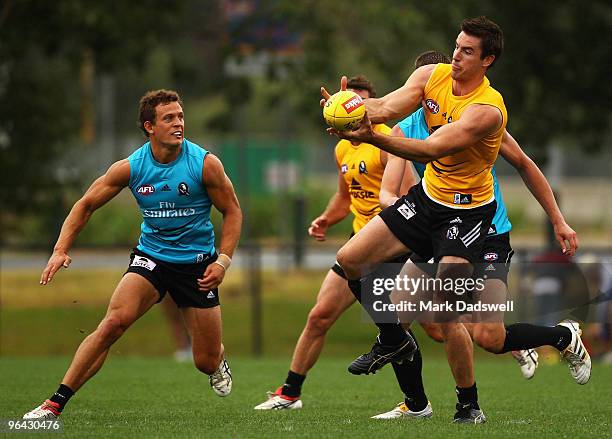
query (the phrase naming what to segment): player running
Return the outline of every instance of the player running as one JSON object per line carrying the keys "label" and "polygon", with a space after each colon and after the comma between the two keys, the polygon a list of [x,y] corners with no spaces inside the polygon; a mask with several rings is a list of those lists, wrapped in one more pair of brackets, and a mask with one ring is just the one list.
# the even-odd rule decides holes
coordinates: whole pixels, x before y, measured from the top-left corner
{"label": "player running", "polygon": [[[324,212],[312,221],[307,233],[319,241],[323,241],[329,227],[341,221],[351,212],[354,214],[353,225],[353,234],[358,233],[368,221],[380,213],[379,195],[384,170],[388,160],[388,154],[370,144],[340,140],[335,147],[335,157],[338,170],[338,189],[329,202]],[[285,383],[273,393],[269,393],[268,399],[254,408],[258,410],[298,409],[302,407],[301,388],[308,372],[314,365],[319,357],[324,345],[326,333],[343,312],[354,303],[355,299],[349,290],[343,270],[335,263],[327,274],[320,288],[315,305],[309,313],[307,322],[297,342],[290,368]],[[371,83],[363,76],[358,76],[348,80],[348,89],[358,94],[363,98],[375,97],[375,91]],[[405,191],[415,183],[414,177],[406,172],[404,182],[400,176],[397,184],[396,192]],[[378,124],[372,128],[382,133],[390,133],[390,128],[383,124]]]}
{"label": "player running", "polygon": [[[74,241],[93,213],[112,199],[125,187],[129,187],[140,208],[143,220],[139,242],[131,255],[128,268],[111,297],[107,313],[94,332],[81,343],[57,391],[42,404],[24,415],[24,419],[53,419],[58,417],[71,397],[100,370],[112,346],[132,324],[169,293],[180,308],[191,336],[194,363],[199,370],[209,375],[209,383],[218,396],[227,396],[232,390],[232,377],[221,340],[221,316],[218,289],[231,262],[241,231],[242,213],[231,182],[218,158],[184,137],[185,126],[182,105],[179,95],[175,91],[158,90],[146,93],[141,99],[139,109],[140,127],[148,141],[127,158],[114,163],[103,176],[97,179],[74,205],[63,225],[52,255],[41,276],[40,285],[47,285],[61,267],[68,268],[71,258],[67,255]],[[210,215],[212,205],[222,213],[223,221],[218,255],[215,246],[215,237]]]}

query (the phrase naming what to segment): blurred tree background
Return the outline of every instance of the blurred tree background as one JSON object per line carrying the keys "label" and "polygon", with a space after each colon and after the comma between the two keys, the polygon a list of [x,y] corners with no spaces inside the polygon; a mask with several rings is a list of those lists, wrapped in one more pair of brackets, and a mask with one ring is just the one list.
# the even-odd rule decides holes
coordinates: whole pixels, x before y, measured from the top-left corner
{"label": "blurred tree background", "polygon": [[[185,104],[188,137],[221,155],[247,209],[250,236],[265,237],[287,231],[288,224],[270,222],[270,211],[274,206],[280,219],[291,191],[281,183],[273,203],[268,195],[251,197],[247,187],[262,176],[243,167],[263,156],[265,147],[271,147],[283,173],[289,158],[310,169],[333,170],[329,140],[325,135],[318,105],[320,84],[334,91],[340,75],[367,74],[381,95],[401,86],[412,71],[415,55],[432,48],[451,54],[462,18],[486,14],[505,30],[505,53],[490,75],[493,85],[504,95],[510,116],[509,129],[532,156],[543,165],[550,144],[592,152],[610,149],[612,87],[610,83],[612,3],[602,0],[557,2],[553,0],[501,2],[475,0],[441,1],[391,0],[368,2],[345,1],[185,0],[170,3],[157,0],[98,2],[86,0],[4,0],[0,7],[0,137],[2,220],[0,243],[7,245],[49,244],[58,231],[58,221],[94,176],[143,142],[136,127],[138,98],[149,89],[168,88],[179,90]],[[101,215],[102,229],[93,229],[85,243],[129,242],[137,230],[137,219],[129,224],[115,222],[126,216],[111,208]],[[317,197],[318,190],[303,190],[314,183],[302,174],[295,177],[308,199],[309,216],[325,205],[327,195]]]}

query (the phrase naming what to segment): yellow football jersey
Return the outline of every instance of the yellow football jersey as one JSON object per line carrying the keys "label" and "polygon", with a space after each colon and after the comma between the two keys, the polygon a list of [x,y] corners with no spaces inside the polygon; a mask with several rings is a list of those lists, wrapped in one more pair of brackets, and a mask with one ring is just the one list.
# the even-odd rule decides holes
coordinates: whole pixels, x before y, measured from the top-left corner
{"label": "yellow football jersey", "polygon": [[507,112],[501,94],[491,87],[489,80],[485,77],[481,85],[469,94],[462,96],[454,96],[452,90],[451,65],[438,63],[425,87],[425,116],[430,134],[440,127],[458,120],[469,105],[476,104],[490,105],[499,109],[503,118],[502,124],[496,132],[487,136],[472,146],[460,152],[429,162],[426,167],[423,186],[426,193],[433,200],[453,208],[474,208],[488,203],[494,200],[493,178],[490,171],[497,157],[507,121]]}
{"label": "yellow football jersey", "polygon": [[[372,218],[380,212],[379,195],[384,168],[380,158],[381,150],[370,144],[362,143],[357,146],[353,146],[350,141],[342,139],[338,142],[335,151],[336,159],[345,182],[349,190],[351,202],[350,209],[355,217],[353,221],[353,231],[357,233]],[[391,134],[391,129],[383,124],[377,124],[372,128],[376,131],[386,134]]]}

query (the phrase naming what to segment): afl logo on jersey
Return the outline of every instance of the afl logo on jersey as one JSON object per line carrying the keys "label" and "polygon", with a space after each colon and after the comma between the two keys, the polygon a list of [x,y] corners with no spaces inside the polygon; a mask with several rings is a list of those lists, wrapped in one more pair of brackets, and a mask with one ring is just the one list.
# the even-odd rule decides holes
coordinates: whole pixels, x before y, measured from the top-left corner
{"label": "afl logo on jersey", "polygon": [[149,184],[145,184],[138,187],[136,191],[139,195],[144,196],[148,196],[154,193],[155,191],[155,187]]}
{"label": "afl logo on jersey", "polygon": [[178,190],[179,196],[188,196],[190,195],[188,186],[186,183],[182,182],[178,185]]}
{"label": "afl logo on jersey", "polygon": [[439,113],[440,107],[438,103],[435,100],[431,99],[426,99],[425,103],[427,108],[432,114],[436,114]]}
{"label": "afl logo on jersey", "polygon": [[368,173],[365,161],[362,160],[359,164],[359,173],[362,174],[368,174]]}

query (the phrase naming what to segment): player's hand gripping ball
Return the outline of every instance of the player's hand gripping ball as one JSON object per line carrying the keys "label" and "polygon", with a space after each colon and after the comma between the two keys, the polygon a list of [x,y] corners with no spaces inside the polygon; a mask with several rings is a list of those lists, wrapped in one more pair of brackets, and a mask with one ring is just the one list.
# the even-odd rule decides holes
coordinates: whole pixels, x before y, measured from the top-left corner
{"label": "player's hand gripping ball", "polygon": [[365,114],[366,109],[364,102],[361,97],[352,91],[342,90],[331,96],[326,102],[323,108],[323,116],[327,125],[340,131],[353,130],[358,128]]}

